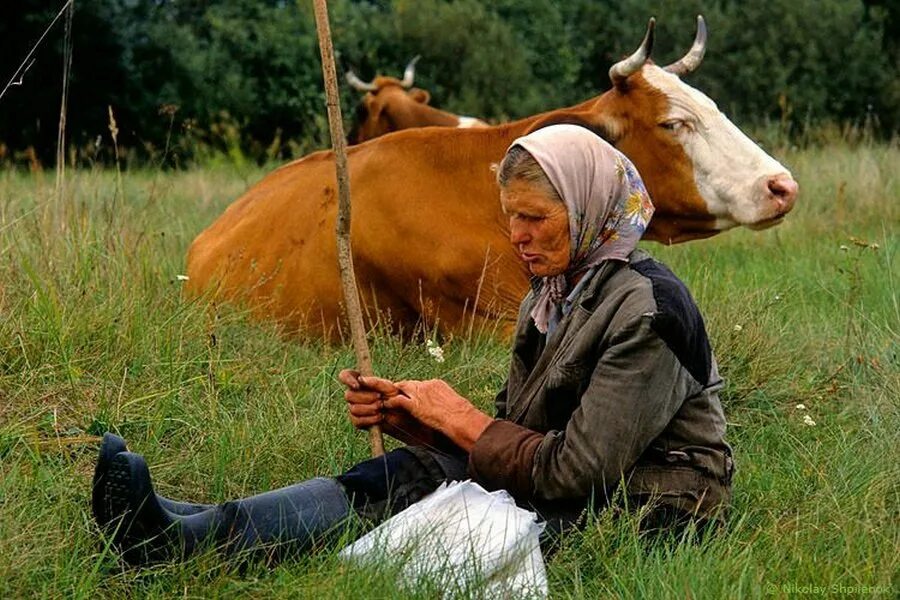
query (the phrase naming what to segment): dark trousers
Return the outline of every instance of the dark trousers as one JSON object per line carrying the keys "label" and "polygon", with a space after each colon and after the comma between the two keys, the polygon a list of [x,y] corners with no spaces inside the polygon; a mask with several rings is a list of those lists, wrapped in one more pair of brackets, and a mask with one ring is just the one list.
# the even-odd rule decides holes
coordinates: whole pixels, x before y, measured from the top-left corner
{"label": "dark trousers", "polygon": [[371,523],[377,523],[401,511],[435,491],[443,482],[467,480],[467,454],[453,455],[440,453],[417,446],[401,448],[387,453],[381,457],[370,459],[356,465],[335,479],[344,487],[356,513]]}

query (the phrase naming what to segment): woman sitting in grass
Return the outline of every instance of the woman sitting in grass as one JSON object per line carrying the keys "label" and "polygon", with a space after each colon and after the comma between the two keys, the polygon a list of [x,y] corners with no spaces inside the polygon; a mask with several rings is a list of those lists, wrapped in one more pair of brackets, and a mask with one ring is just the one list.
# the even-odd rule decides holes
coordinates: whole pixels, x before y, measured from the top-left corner
{"label": "woman sitting in grass", "polygon": [[177,502],[155,494],[144,458],[127,451],[123,439],[106,434],[95,471],[93,514],[131,564],[190,556],[196,549],[214,546],[230,551],[303,552],[358,514],[370,523],[380,521],[425,497],[445,481],[471,479],[488,489],[507,489],[520,505],[536,511],[555,530],[578,525],[588,508],[646,507],[641,523],[650,529],[680,528],[693,521],[702,527],[720,520],[728,502],[733,468],[718,391],[722,385],[700,313],[684,285],[664,266],[635,248],[654,210],[639,174],[625,156],[585,128],[556,124],[515,140],[498,168],[499,198],[510,221],[510,238],[533,275],[531,291],[521,305],[508,380],[496,398],[496,417],[482,413],[444,381],[393,381],[341,371],[351,422],[361,429],[377,424],[407,446],[357,465],[336,478],[317,478],[255,496],[212,506]]}

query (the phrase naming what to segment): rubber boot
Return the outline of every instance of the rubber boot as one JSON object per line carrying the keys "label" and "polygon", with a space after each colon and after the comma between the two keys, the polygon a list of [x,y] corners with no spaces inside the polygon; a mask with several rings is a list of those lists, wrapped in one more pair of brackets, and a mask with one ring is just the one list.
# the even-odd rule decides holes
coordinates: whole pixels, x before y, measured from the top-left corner
{"label": "rubber boot", "polygon": [[92,481],[92,512],[100,528],[105,528],[109,521],[109,515],[103,498],[107,472],[112,459],[119,453],[127,450],[124,439],[109,432],[105,432],[101,443]]}
{"label": "rubber boot", "polygon": [[[110,518],[107,513],[103,499],[103,485],[111,461],[118,453],[127,451],[127,446],[125,440],[119,436],[107,431],[103,437],[93,477],[92,498],[92,512],[99,525],[104,528],[108,525]],[[183,502],[175,501],[165,497],[157,495],[157,499],[163,508],[177,515],[189,515],[198,513],[213,507],[213,505]]]}
{"label": "rubber boot", "polygon": [[339,532],[351,513],[351,507],[342,486],[334,479],[318,478],[248,498],[225,503],[192,515],[180,516],[165,509],[154,492],[148,467],[141,456],[128,452],[120,452],[110,462],[105,480],[103,498],[113,531],[113,542],[122,552],[124,560],[132,564],[143,564],[188,557],[199,549],[216,546],[232,553],[245,553],[249,556],[261,555],[274,561],[280,560],[289,554],[307,551],[317,543],[326,541]]}
{"label": "rubber boot", "polygon": [[172,559],[186,546],[177,523],[180,517],[165,510],[159,502],[154,492],[148,468],[143,458],[130,452],[119,452],[109,462],[103,481],[102,505],[108,519],[107,528],[112,531],[114,545],[121,551],[125,561],[133,565],[153,563]]}

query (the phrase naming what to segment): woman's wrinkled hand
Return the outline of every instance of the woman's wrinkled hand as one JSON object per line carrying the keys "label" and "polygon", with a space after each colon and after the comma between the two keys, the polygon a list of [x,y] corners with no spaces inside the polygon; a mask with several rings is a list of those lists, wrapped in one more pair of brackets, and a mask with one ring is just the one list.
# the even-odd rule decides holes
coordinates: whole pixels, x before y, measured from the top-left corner
{"label": "woman's wrinkled hand", "polygon": [[345,394],[351,422],[356,428],[365,429],[376,424],[381,425],[385,433],[407,444],[442,448],[449,452],[452,448],[450,442],[433,429],[424,425],[402,408],[386,408],[386,401],[403,393],[391,380],[375,377],[361,377],[357,371],[343,369],[338,376],[339,381],[348,388]]}
{"label": "woman's wrinkled hand", "polygon": [[369,377],[361,376],[357,371],[346,369],[340,372],[338,376],[339,381],[347,387],[344,397],[347,403],[351,422],[356,428],[365,429],[382,422],[385,417],[385,400],[402,393],[396,385],[389,380],[373,376]]}
{"label": "woman's wrinkled hand", "polygon": [[410,380],[398,382],[396,386],[403,394],[386,400],[386,407],[393,409],[403,409],[424,424],[441,431],[447,426],[448,420],[453,420],[454,416],[464,413],[471,405],[468,400],[457,393],[452,387],[442,380],[436,379],[424,381]]}
{"label": "woman's wrinkled hand", "polygon": [[446,435],[457,445],[468,452],[476,440],[494,419],[480,411],[468,400],[459,394],[443,380],[436,379],[425,381],[401,381],[394,385],[403,393],[385,398],[384,406],[388,410],[402,409],[422,424]]}

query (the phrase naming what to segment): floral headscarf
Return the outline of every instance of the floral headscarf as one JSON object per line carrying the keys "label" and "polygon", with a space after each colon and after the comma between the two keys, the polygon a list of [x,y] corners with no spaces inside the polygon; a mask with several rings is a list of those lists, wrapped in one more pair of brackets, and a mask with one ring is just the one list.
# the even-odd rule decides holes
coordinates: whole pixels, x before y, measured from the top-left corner
{"label": "floral headscarf", "polygon": [[515,140],[510,147],[520,146],[533,156],[565,203],[568,213],[571,248],[569,266],[563,274],[543,278],[537,301],[531,315],[539,331],[546,334],[551,312],[559,309],[568,292],[568,280],[607,260],[627,261],[645,230],[654,210],[643,181],[631,161],[607,142],[584,127],[573,125],[552,125]]}

